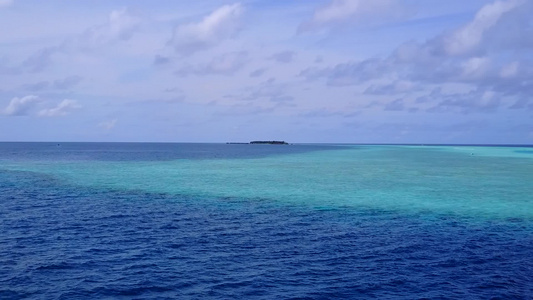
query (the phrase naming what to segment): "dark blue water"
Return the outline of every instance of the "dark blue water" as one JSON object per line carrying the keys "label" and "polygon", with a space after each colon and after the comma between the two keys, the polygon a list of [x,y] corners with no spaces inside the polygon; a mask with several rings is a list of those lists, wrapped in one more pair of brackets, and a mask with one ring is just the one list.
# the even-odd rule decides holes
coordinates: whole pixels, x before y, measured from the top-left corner
{"label": "dark blue water", "polygon": [[[206,198],[185,195],[91,188],[70,184],[54,176],[32,172],[0,169],[0,299],[232,299],[337,299],[530,299],[533,294],[533,228],[531,220],[520,218],[490,219],[429,213],[411,214],[351,207],[325,209],[264,199]],[[127,160],[162,160],[188,157],[196,159],[221,156],[225,159],[239,157],[238,145],[225,148],[221,145],[180,147],[181,153],[157,146],[118,149],[111,145],[77,145],[67,146],[81,149],[69,151],[69,159]],[[59,159],[50,144],[12,145],[1,147],[2,159]],[[314,145],[295,149],[270,147],[255,153],[241,146],[244,157],[264,156],[317,150]]]}
{"label": "dark blue water", "polygon": [[214,159],[259,158],[272,155],[305,153],[311,151],[342,149],[342,146],[318,144],[306,145],[266,145],[256,144],[252,145],[232,144],[206,144],[192,143],[188,144],[178,143],[68,143],[0,142],[0,159],[19,160],[92,160],[115,161],[162,161],[180,159]]}

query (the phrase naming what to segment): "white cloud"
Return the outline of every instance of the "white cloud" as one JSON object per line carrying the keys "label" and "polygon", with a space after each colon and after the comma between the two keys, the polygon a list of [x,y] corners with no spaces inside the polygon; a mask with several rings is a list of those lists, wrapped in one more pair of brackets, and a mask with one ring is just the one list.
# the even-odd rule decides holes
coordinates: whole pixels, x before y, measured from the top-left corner
{"label": "white cloud", "polygon": [[33,108],[35,104],[41,101],[38,96],[30,95],[20,98],[17,97],[12,99],[8,105],[4,110],[4,114],[14,116],[20,116],[27,115],[32,108]]}
{"label": "white cloud", "polygon": [[462,70],[462,75],[466,78],[470,78],[483,77],[489,70],[490,64],[490,60],[486,57],[474,57],[465,61],[461,64]]}
{"label": "white cloud", "polygon": [[66,99],[61,102],[55,107],[41,110],[39,113],[39,116],[49,117],[64,116],[68,114],[73,110],[77,109],[81,107],[76,100],[75,100]]}
{"label": "white cloud", "polygon": [[106,23],[89,28],[86,30],[79,36],[72,40],[69,41],[64,45],[69,46],[87,48],[91,48],[118,41],[130,39],[139,28],[142,22],[141,18],[125,7],[124,9],[119,10],[115,10],[111,12]]}
{"label": "white cloud", "polygon": [[23,70],[34,73],[43,71],[51,65],[59,56],[63,56],[77,52],[80,50],[87,51],[91,51],[97,49],[106,49],[108,46],[118,42],[130,39],[139,28],[143,20],[127,9],[111,11],[107,22],[89,28],[79,34],[69,38],[64,39],[61,43],[51,46],[44,47],[36,51],[23,61],[21,65],[14,69],[17,71]]}
{"label": "white cloud", "polygon": [[[523,40],[518,38],[532,32],[531,21],[522,17],[532,12],[533,5],[525,5],[520,0],[510,0],[506,2],[498,1],[484,6],[478,11],[473,19],[465,25],[422,43],[408,42],[398,47],[389,57],[368,59],[357,62],[340,63],[333,66],[308,68],[302,71],[300,75],[312,80],[324,78],[329,85],[337,86],[371,84],[365,89],[365,94],[380,95],[402,92],[391,83],[398,80],[412,83],[414,87],[428,87],[459,84],[467,85],[472,89],[485,89],[519,97],[527,97],[533,90],[533,83],[530,79],[533,74],[533,65],[529,56],[531,52]],[[507,37],[510,28],[514,28],[511,38]]]}
{"label": "white cloud", "polygon": [[200,75],[219,74],[228,75],[232,75],[243,67],[249,60],[248,53],[244,51],[238,52],[233,52],[214,57],[210,62],[206,64],[202,64],[195,66],[188,66],[181,69],[175,72],[176,75],[182,76],[186,76],[190,74]]}
{"label": "white cloud", "polygon": [[112,11],[109,17],[109,30],[111,37],[119,38],[123,40],[128,39],[132,36],[134,32],[139,26],[141,22],[140,18],[134,15],[126,9]]}
{"label": "white cloud", "polygon": [[101,122],[97,126],[106,130],[110,130],[114,128],[116,125],[118,121],[117,119],[111,119],[113,120],[109,120]]}
{"label": "white cloud", "polygon": [[300,31],[305,31],[314,30],[340,23],[365,21],[367,22],[379,20],[379,21],[388,20],[395,18],[399,15],[403,14],[403,10],[392,0],[374,0],[370,1],[366,0],[332,0],[331,2],[315,11],[312,19],[301,24],[299,28]]}
{"label": "white cloud", "polygon": [[514,62],[508,64],[502,67],[501,71],[500,72],[500,77],[505,78],[510,78],[516,76],[518,72],[518,66],[519,68],[518,62],[514,61]]}
{"label": "white cloud", "polygon": [[444,48],[447,54],[454,55],[464,54],[473,50],[481,43],[487,30],[495,26],[502,16],[507,12],[523,4],[524,0],[510,0],[508,1],[499,1],[486,5],[479,10],[473,20],[469,23],[456,30],[450,35],[444,37]]}
{"label": "white cloud", "polygon": [[239,19],[243,11],[242,5],[239,3],[228,5],[224,5],[202,19],[200,22],[181,25],[174,29],[173,36],[169,43],[174,46],[175,51],[183,55],[189,55],[216,45],[227,39],[236,35],[239,29]]}

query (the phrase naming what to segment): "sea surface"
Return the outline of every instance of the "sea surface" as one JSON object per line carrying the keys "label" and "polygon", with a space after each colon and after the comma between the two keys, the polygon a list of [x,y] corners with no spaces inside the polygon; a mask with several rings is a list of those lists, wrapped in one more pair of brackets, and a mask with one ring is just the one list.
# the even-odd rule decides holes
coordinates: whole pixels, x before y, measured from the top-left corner
{"label": "sea surface", "polygon": [[533,147],[348,145],[263,145],[113,143],[0,143],[0,299],[533,299]]}

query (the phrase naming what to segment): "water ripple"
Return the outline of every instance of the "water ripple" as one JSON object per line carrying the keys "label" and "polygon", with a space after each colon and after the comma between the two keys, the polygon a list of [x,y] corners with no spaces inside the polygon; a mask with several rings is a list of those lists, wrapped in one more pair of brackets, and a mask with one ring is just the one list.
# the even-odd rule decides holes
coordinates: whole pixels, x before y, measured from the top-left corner
{"label": "water ripple", "polygon": [[174,195],[102,190],[60,185],[56,182],[44,180],[36,175],[18,173],[24,178],[16,185],[0,183],[1,206],[0,211],[0,299],[24,299],[29,298],[64,299],[124,298],[143,299],[208,298],[217,299],[240,298],[269,299],[385,298],[406,299],[476,299],[483,298],[526,299],[532,295],[533,266],[531,260],[533,251],[532,222],[524,219],[483,221],[446,215],[436,216],[431,214],[401,215],[379,210],[331,209],[317,209],[265,201],[207,198],[184,198]]}

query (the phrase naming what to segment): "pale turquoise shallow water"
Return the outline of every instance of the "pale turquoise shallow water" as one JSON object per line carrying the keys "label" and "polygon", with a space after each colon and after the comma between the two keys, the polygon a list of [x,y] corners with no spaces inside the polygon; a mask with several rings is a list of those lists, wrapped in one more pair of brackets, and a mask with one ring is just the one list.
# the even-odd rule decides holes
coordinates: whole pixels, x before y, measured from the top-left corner
{"label": "pale turquoise shallow water", "polygon": [[[345,146],[331,149],[298,153],[282,153],[266,157],[181,159],[142,161],[120,161],[83,159],[25,160],[3,161],[3,168],[11,170],[28,171],[49,175],[79,186],[205,197],[259,199],[326,208],[347,207],[396,211],[411,213],[439,213],[492,218],[533,218],[533,149],[525,147],[423,146]],[[238,145],[245,148],[251,145]]]}

